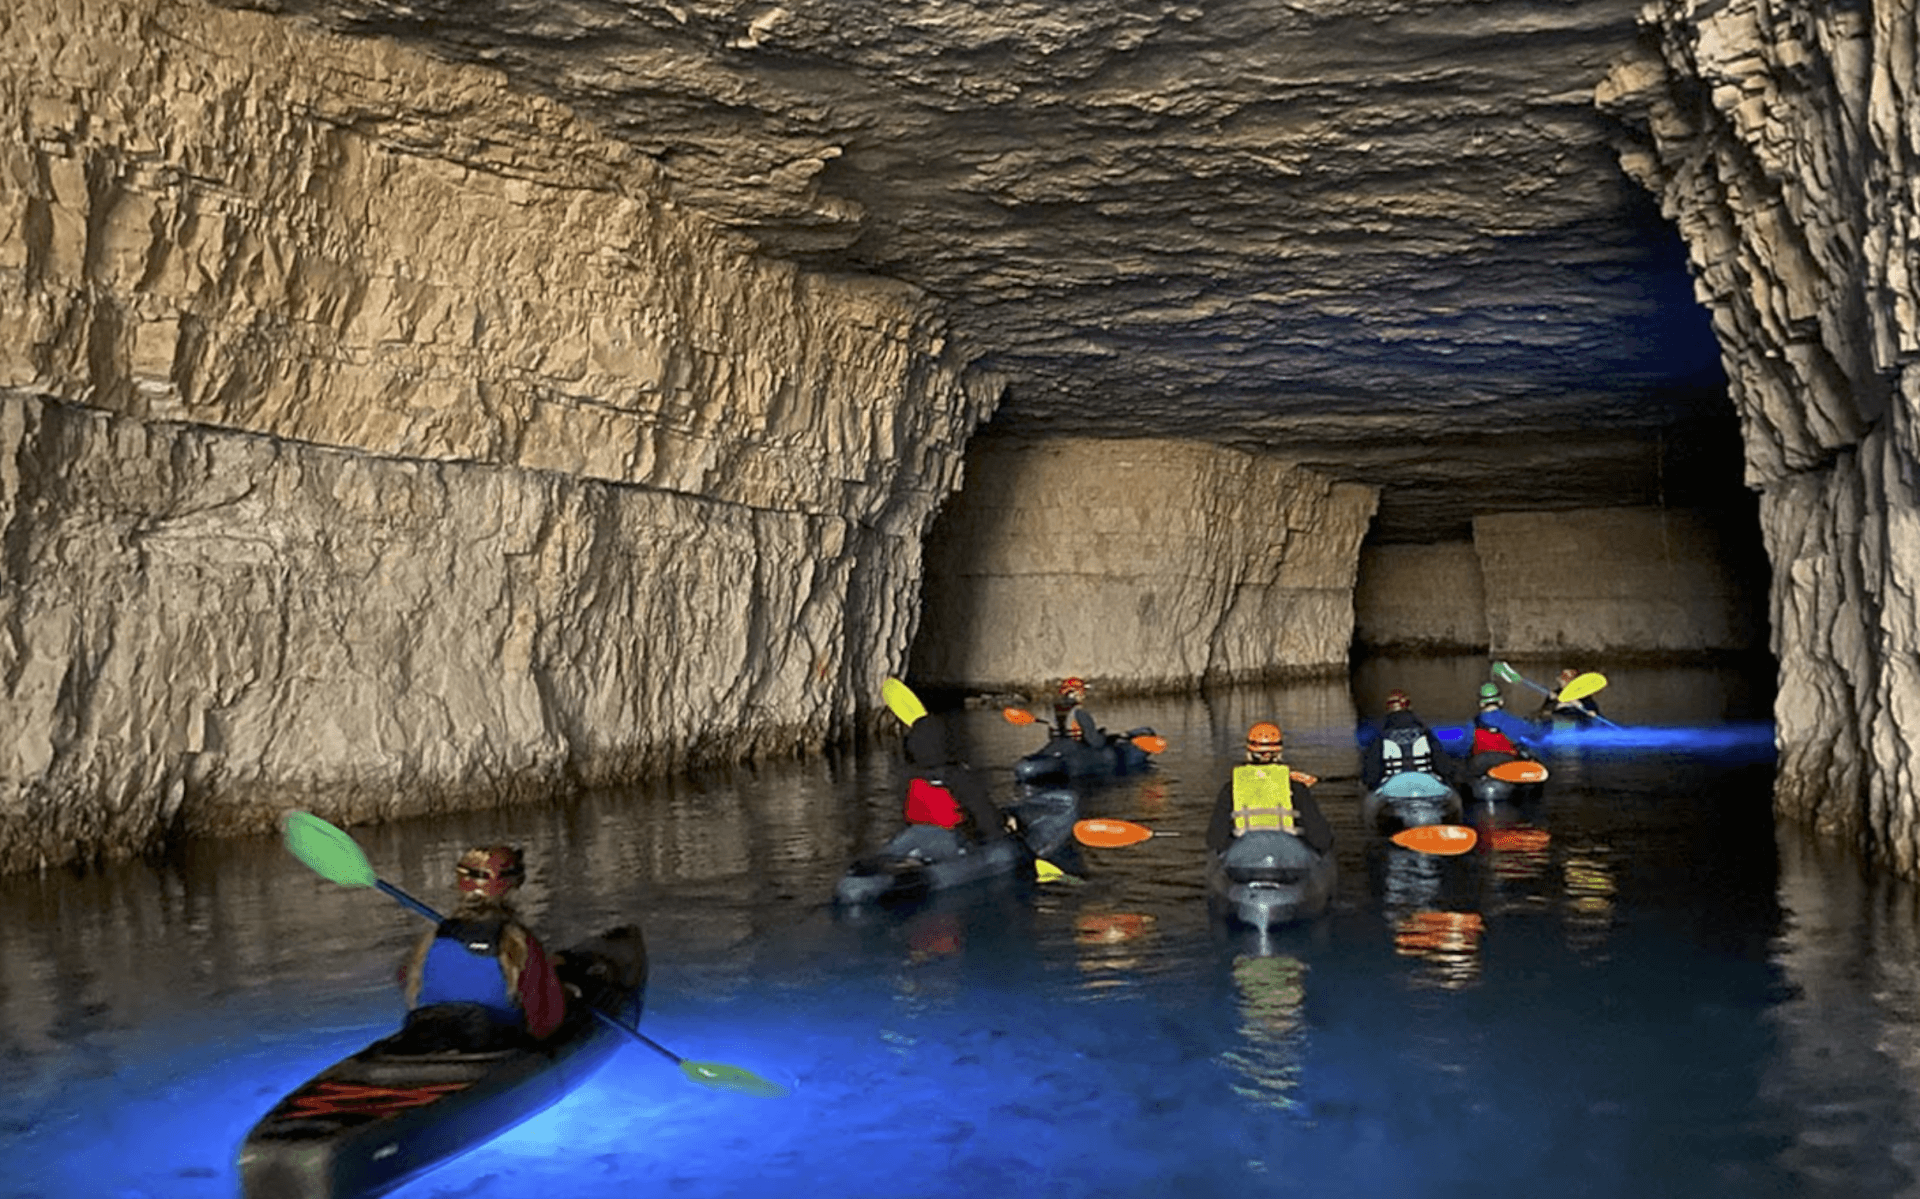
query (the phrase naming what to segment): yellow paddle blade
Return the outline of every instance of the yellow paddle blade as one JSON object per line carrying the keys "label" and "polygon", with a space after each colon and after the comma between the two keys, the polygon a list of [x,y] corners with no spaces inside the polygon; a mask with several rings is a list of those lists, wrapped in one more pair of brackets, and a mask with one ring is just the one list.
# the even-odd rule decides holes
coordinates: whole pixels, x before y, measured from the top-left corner
{"label": "yellow paddle blade", "polygon": [[1559,690],[1558,697],[1560,702],[1570,703],[1594,694],[1608,685],[1608,680],[1596,671],[1578,675]]}
{"label": "yellow paddle blade", "polygon": [[1035,866],[1036,881],[1045,882],[1055,881],[1065,877],[1065,872],[1052,863],[1044,859],[1036,859]]}
{"label": "yellow paddle blade", "polygon": [[917,696],[899,679],[890,677],[883,682],[882,696],[887,706],[904,724],[911,726],[927,714],[927,709]]}
{"label": "yellow paddle blade", "polygon": [[1476,831],[1467,825],[1420,825],[1403,830],[1391,838],[1394,844],[1420,852],[1441,855],[1456,855],[1470,851],[1478,840]]}

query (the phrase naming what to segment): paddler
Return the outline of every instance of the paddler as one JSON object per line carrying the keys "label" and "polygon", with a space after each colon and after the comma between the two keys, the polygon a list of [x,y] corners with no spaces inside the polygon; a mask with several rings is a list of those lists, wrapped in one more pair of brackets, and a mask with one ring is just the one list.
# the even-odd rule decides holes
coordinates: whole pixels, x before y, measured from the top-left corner
{"label": "paddler", "polygon": [[1250,726],[1246,742],[1246,763],[1237,767],[1218,793],[1208,833],[1207,846],[1216,853],[1224,851],[1239,834],[1258,828],[1280,829],[1303,838],[1316,852],[1325,853],[1332,845],[1334,832],[1313,796],[1312,787],[1318,780],[1314,776],[1290,769],[1283,760],[1283,733],[1277,724],[1263,720]]}

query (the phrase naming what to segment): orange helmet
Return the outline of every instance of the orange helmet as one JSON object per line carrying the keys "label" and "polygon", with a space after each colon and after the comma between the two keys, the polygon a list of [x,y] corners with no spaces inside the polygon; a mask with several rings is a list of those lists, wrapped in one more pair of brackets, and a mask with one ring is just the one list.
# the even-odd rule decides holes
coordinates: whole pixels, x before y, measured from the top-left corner
{"label": "orange helmet", "polygon": [[519,886],[524,879],[524,863],[521,849],[513,846],[495,845],[467,849],[456,864],[457,886],[462,895],[498,899]]}
{"label": "orange helmet", "polygon": [[1076,702],[1084,702],[1086,695],[1086,683],[1078,677],[1069,677],[1062,680],[1058,687],[1058,694],[1061,699],[1071,699]]}
{"label": "orange helmet", "polygon": [[1394,689],[1387,693],[1385,704],[1386,710],[1390,712],[1407,710],[1410,706],[1410,699],[1406,691],[1399,689]]}
{"label": "orange helmet", "polygon": [[1283,736],[1282,731],[1276,723],[1263,721],[1253,724],[1248,731],[1246,741],[1246,750],[1249,755],[1278,755],[1282,749]]}

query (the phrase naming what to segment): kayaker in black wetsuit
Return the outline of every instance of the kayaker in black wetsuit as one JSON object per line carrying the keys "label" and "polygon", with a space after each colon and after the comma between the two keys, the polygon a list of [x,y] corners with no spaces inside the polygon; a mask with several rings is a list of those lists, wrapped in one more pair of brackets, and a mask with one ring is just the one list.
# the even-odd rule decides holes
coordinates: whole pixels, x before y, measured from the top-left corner
{"label": "kayaker in black wetsuit", "polygon": [[980,773],[960,759],[951,744],[946,724],[935,714],[920,717],[906,733],[905,748],[914,772],[909,780],[904,813],[909,823],[931,824],[956,830],[976,842],[992,841],[1007,835],[1007,822],[989,796],[986,782]]}
{"label": "kayaker in black wetsuit", "polygon": [[1299,835],[1317,852],[1326,853],[1333,841],[1333,830],[1312,794],[1312,785],[1318,781],[1314,776],[1290,769],[1282,760],[1283,734],[1275,723],[1262,721],[1249,727],[1246,744],[1246,764],[1236,767],[1230,779],[1219,790],[1208,832],[1207,846],[1216,853],[1224,851],[1240,833],[1259,828],[1277,828]]}
{"label": "kayaker in black wetsuit", "polygon": [[1596,699],[1591,695],[1572,701],[1560,701],[1559,692],[1582,673],[1574,669],[1568,668],[1559,672],[1554,692],[1545,699],[1535,718],[1543,722],[1548,722],[1557,717],[1588,721],[1601,717],[1601,711]]}
{"label": "kayaker in black wetsuit", "polygon": [[455,870],[460,899],[453,913],[419,941],[401,967],[400,977],[410,1011],[394,1048],[399,1052],[485,1051],[516,1046],[551,1035],[563,1020],[566,996],[548,953],[513,910],[507,896],[525,880],[524,857],[517,847],[498,845],[468,849],[459,859]]}
{"label": "kayaker in black wetsuit", "polygon": [[1425,771],[1448,779],[1455,765],[1431,729],[1411,710],[1409,694],[1399,688],[1388,692],[1379,737],[1368,742],[1363,752],[1361,773],[1363,785],[1369,790],[1375,789],[1387,778],[1404,771]]}
{"label": "kayaker in black wetsuit", "polygon": [[1086,684],[1079,677],[1067,677],[1058,686],[1054,702],[1052,736],[1077,739],[1095,749],[1104,748],[1107,736],[1084,707],[1087,694]]}

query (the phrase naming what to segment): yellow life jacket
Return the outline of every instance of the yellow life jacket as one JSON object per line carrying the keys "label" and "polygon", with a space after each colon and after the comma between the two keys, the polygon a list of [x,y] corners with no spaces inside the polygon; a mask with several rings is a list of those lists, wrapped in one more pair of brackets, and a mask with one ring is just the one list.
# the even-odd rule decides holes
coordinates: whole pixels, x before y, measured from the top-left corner
{"label": "yellow life jacket", "polygon": [[1292,801],[1290,768],[1282,763],[1240,765],[1234,769],[1232,778],[1234,831],[1236,835],[1257,828],[1279,829],[1291,832],[1297,831],[1298,818]]}

